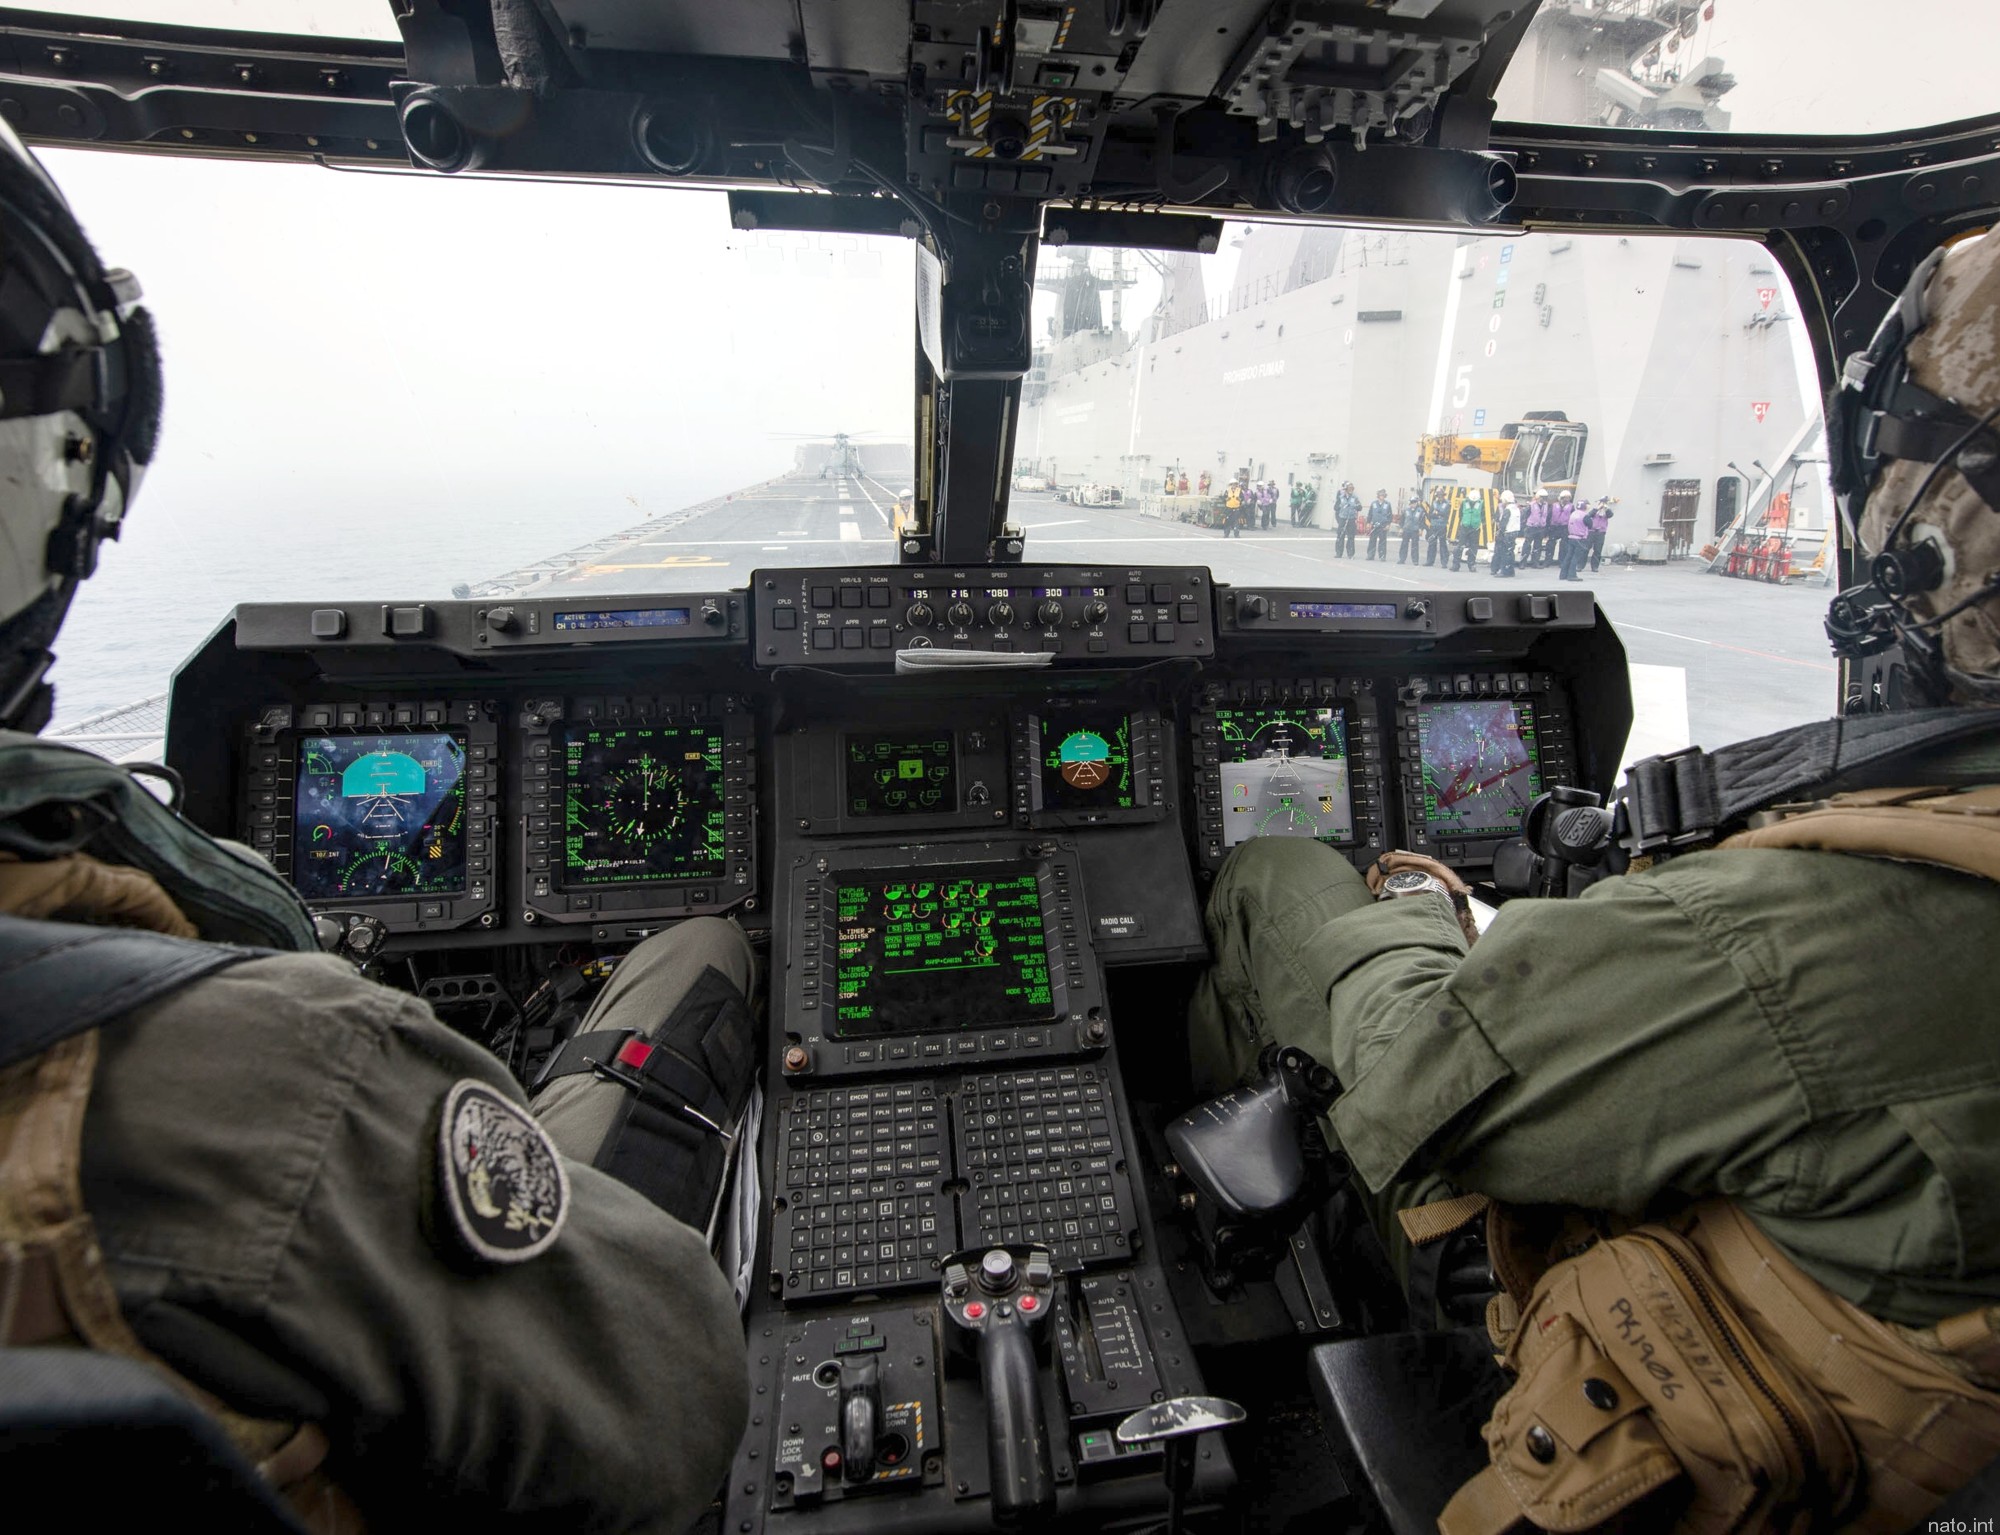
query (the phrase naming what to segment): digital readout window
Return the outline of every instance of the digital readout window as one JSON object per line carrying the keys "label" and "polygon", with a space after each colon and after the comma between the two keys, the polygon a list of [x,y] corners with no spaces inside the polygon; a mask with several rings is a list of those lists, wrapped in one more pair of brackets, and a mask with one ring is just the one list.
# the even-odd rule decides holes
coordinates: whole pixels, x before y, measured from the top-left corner
{"label": "digital readout window", "polygon": [[1354,835],[1345,716],[1338,707],[1218,708],[1224,847],[1267,836],[1304,837],[1331,843],[1352,842]]}
{"label": "digital readout window", "polygon": [[316,901],[461,894],[466,889],[465,744],[455,733],[429,732],[302,736],[299,741],[295,797],[292,881],[302,897]]}
{"label": "digital readout window", "polygon": [[570,724],[556,738],[562,792],[561,883],[567,890],[720,878],[726,866],[723,729],[719,723],[595,728]]}
{"label": "digital readout window", "polygon": [[552,626],[559,632],[601,629],[684,627],[690,623],[690,609],[683,607],[631,609],[556,612]]}
{"label": "digital readout window", "polygon": [[1132,765],[1130,717],[1123,710],[1080,707],[1048,711],[1039,716],[1041,802],[1044,808],[1059,810],[1125,809],[1138,804]]}
{"label": "digital readout window", "polygon": [[958,810],[955,738],[951,731],[849,736],[844,739],[847,813],[863,817],[948,813]]}
{"label": "digital readout window", "polygon": [[1521,830],[1528,806],[1543,792],[1533,705],[1525,701],[1427,701],[1418,708],[1419,753],[1423,784],[1425,830],[1432,837],[1515,834]]}
{"label": "digital readout window", "polygon": [[935,873],[839,878],[835,886],[836,1032],[844,1037],[964,1030],[1051,1020],[1055,1014],[1039,879],[1032,871],[971,875],[946,870]]}

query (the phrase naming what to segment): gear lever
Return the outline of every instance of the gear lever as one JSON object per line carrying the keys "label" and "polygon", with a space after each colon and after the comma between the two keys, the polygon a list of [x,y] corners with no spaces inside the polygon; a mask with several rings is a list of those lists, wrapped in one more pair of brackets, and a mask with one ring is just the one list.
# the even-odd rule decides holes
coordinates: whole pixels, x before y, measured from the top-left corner
{"label": "gear lever", "polygon": [[840,1364],[839,1391],[841,1453],[845,1480],[855,1483],[867,1482],[876,1472],[878,1431],[882,1420],[879,1361],[871,1358],[843,1360]]}
{"label": "gear lever", "polygon": [[1047,1249],[1029,1246],[995,1247],[953,1255],[943,1266],[943,1301],[954,1349],[977,1357],[985,1396],[990,1481],[995,1525],[1011,1528],[1054,1515],[1056,1500],[1049,1434],[1043,1410],[1037,1360],[1046,1347],[1055,1286],[1052,1256]]}

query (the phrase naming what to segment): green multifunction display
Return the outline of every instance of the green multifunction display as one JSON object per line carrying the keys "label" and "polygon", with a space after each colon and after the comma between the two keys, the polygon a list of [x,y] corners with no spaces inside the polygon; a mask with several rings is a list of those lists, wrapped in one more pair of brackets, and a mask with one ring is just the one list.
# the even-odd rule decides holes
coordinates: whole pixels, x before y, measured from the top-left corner
{"label": "green multifunction display", "polygon": [[837,979],[836,1032],[845,1037],[967,1029],[1048,1021],[1055,1017],[1039,877],[1025,869],[972,876],[959,872],[842,876],[835,882]]}
{"label": "green multifunction display", "polygon": [[958,809],[955,738],[950,730],[845,736],[847,811],[855,817],[951,813]]}
{"label": "green multifunction display", "polygon": [[1253,838],[1272,836],[1306,837],[1339,844],[1355,840],[1345,718],[1337,706],[1252,706],[1218,708],[1219,768],[1223,805],[1223,846],[1231,847]]}
{"label": "green multifunction display", "polygon": [[1139,803],[1134,779],[1131,717],[1122,710],[1081,707],[1053,708],[1039,715],[1041,807],[1054,810],[1130,809]]}
{"label": "green multifunction display", "polygon": [[1425,830],[1433,836],[1519,833],[1531,802],[1543,791],[1534,704],[1524,700],[1426,701],[1419,706],[1418,724]]}
{"label": "green multifunction display", "polygon": [[466,889],[465,744],[454,732],[309,735],[299,740],[292,880],[303,898],[319,901],[409,895],[456,895]]}
{"label": "green multifunction display", "polygon": [[726,864],[723,726],[719,723],[609,727],[570,725],[556,739],[563,806],[561,884],[565,890],[719,878]]}

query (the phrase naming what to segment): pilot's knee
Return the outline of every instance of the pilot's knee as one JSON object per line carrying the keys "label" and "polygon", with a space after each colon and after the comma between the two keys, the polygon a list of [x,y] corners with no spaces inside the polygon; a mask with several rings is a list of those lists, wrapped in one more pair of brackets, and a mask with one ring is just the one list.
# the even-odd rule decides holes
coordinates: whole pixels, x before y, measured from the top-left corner
{"label": "pilot's knee", "polygon": [[1274,902],[1287,905],[1309,893],[1351,883],[1365,891],[1365,885],[1342,855],[1317,840],[1293,837],[1266,837],[1249,840],[1231,851],[1217,878],[1212,899],[1221,900],[1240,892],[1255,894],[1268,905]]}
{"label": "pilot's knee", "polygon": [[639,942],[621,962],[621,968],[674,969],[684,967],[690,978],[705,968],[714,968],[748,997],[753,991],[755,972],[754,955],[747,937],[733,918],[700,916],[688,918]]}

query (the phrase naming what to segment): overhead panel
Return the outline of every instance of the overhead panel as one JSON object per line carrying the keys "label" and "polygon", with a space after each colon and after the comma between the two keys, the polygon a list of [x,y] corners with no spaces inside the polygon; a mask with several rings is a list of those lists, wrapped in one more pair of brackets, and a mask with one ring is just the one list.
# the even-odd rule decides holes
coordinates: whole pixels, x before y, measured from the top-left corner
{"label": "overhead panel", "polygon": [[664,5],[655,0],[544,0],[545,8],[556,16],[573,41],[593,50],[721,57],[781,59],[791,57],[795,43],[801,42],[797,0],[726,0],[726,4]]}

